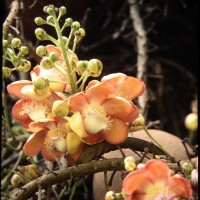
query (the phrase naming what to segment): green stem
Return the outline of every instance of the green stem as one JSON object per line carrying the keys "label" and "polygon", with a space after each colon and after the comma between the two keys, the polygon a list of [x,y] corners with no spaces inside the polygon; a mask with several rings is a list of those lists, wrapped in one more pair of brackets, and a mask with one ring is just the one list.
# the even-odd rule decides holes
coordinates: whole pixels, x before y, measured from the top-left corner
{"label": "green stem", "polygon": [[144,125],[143,128],[144,130],[150,138],[161,148],[170,159],[170,160],[174,162],[175,161],[173,156],[159,143],[155,140],[148,130]]}
{"label": "green stem", "polygon": [[87,72],[84,77],[80,87],[79,88],[80,91],[84,91],[85,82],[87,81],[88,77],[89,77],[88,72]]}
{"label": "green stem", "polygon": [[64,42],[63,42],[61,30],[57,19],[55,13],[54,13],[53,17],[54,19],[55,27],[59,41],[60,47],[62,51],[65,62],[65,63],[67,66],[67,70],[71,85],[72,89],[72,93],[76,93],[77,91],[77,86],[74,79],[73,80],[72,67],[70,65],[66,49],[64,45]]}
{"label": "green stem", "polygon": [[74,196],[78,183],[78,181],[76,181],[72,188],[71,193],[69,199],[70,200],[72,200]]}
{"label": "green stem", "polygon": [[11,123],[8,110],[6,99],[5,89],[3,87],[2,92],[2,102],[4,110],[4,114],[8,127],[7,125],[8,129],[8,130],[12,138],[15,140],[15,136],[13,132],[12,131],[11,127]]}

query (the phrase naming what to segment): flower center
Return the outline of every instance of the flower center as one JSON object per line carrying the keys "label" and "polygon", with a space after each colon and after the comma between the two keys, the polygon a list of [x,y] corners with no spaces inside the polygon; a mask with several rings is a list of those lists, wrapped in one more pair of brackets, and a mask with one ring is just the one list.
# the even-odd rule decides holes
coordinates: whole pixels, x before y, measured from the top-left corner
{"label": "flower center", "polygon": [[49,112],[50,114],[50,109],[48,105],[47,106],[47,102],[44,102],[32,101],[31,100],[27,102],[22,105],[22,112],[21,110],[20,115],[24,115],[25,114],[29,115],[30,118],[34,121],[38,121],[38,120],[46,118],[46,116]]}
{"label": "flower center", "polygon": [[157,182],[156,184],[149,186],[146,192],[145,199],[146,200],[175,200],[175,194],[169,190],[169,188],[162,182]]}
{"label": "flower center", "polygon": [[67,133],[65,129],[61,128],[56,128],[49,131],[48,132],[45,138],[44,145],[44,147],[48,154],[53,157],[60,158],[66,150],[67,146],[66,145],[66,137]]}
{"label": "flower center", "polygon": [[84,124],[86,131],[92,134],[96,134],[98,132],[103,129],[105,130],[110,128],[112,124],[112,119],[111,121],[108,115],[107,117],[107,113],[106,113],[104,108],[100,105],[96,103],[91,103],[91,104],[87,106],[85,110],[83,112],[84,120]]}

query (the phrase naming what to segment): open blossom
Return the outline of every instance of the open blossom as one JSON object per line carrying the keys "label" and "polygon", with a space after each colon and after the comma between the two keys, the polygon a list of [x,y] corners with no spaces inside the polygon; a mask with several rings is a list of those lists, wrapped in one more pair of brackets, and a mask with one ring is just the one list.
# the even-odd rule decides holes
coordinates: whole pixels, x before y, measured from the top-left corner
{"label": "open blossom", "polygon": [[70,111],[74,113],[69,121],[71,127],[73,131],[77,133],[83,141],[89,144],[93,144],[105,140],[110,143],[117,144],[123,142],[127,138],[128,132],[128,122],[132,122],[138,117],[139,113],[138,109],[132,102],[120,97],[113,94],[113,89],[105,84],[96,84],[87,89],[85,93],[81,92],[76,94],[70,98],[69,105]]}
{"label": "open blossom", "polygon": [[78,159],[78,158],[82,151],[83,145],[83,144],[79,138],[69,127],[68,122],[66,119],[57,117],[52,120],[45,120],[42,122],[37,122],[30,125],[34,128],[38,126],[39,130],[31,135],[25,144],[23,148],[28,156],[36,156],[40,151],[42,155],[46,160],[53,161],[60,158],[67,153],[69,153],[74,160]]}
{"label": "open blossom", "polygon": [[182,177],[174,176],[170,176],[170,169],[166,163],[160,160],[155,160],[153,159],[148,161],[142,169],[134,171],[128,174],[123,181],[123,187],[122,191],[124,196],[126,200],[174,200],[178,199],[178,197],[190,199],[192,192],[190,184],[187,180]]}

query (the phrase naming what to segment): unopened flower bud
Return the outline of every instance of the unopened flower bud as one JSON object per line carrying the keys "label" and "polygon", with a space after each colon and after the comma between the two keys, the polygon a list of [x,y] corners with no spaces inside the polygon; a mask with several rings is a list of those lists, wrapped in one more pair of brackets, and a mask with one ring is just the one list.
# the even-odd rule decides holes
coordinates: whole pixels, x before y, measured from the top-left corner
{"label": "unopened flower bud", "polygon": [[34,164],[30,164],[32,165],[25,166],[20,169],[20,173],[26,177],[27,179],[32,180],[33,180],[40,176],[40,174],[36,165]]}
{"label": "unopened flower bud", "polygon": [[35,80],[34,80],[33,84],[36,89],[42,89],[46,87],[48,85],[49,85],[48,79],[46,79],[42,77],[39,77]]}
{"label": "unopened flower bud", "polygon": [[140,113],[137,119],[136,117],[136,120],[131,123],[130,131],[137,131],[143,129],[144,124],[145,126],[145,119],[144,118]]}
{"label": "unopened flower bud", "polygon": [[3,46],[3,47],[7,47],[9,43],[8,40],[3,39],[3,44],[2,42]]}
{"label": "unopened flower bud", "polygon": [[130,156],[127,156],[124,160],[124,164],[128,162],[134,162],[135,164],[135,160],[136,161],[134,157]]}
{"label": "unopened flower bud", "polygon": [[36,37],[40,40],[47,40],[48,39],[48,35],[45,30],[41,28],[37,28],[35,31],[35,33]]}
{"label": "unopened flower bud", "polygon": [[51,61],[56,62],[54,61],[58,61],[59,57],[57,53],[53,52],[51,52],[50,54],[49,52],[49,57]]}
{"label": "unopened flower bud", "polygon": [[78,21],[74,21],[76,22],[73,22],[71,26],[74,32],[78,30],[80,27],[80,23]]}
{"label": "unopened flower bud", "polygon": [[61,6],[59,9],[59,13],[62,17],[65,13],[66,15],[67,10],[65,6]]}
{"label": "unopened flower bud", "polygon": [[11,69],[7,67],[4,67],[2,68],[3,78],[9,77],[11,75],[12,71]]}
{"label": "unopened flower bud", "polygon": [[13,38],[11,42],[11,44],[13,47],[14,48],[19,48],[21,45],[21,40],[18,38]]}
{"label": "unopened flower bud", "polygon": [[140,170],[144,168],[145,166],[145,164],[143,163],[139,163],[136,167],[137,170]]}
{"label": "unopened flower bud", "polygon": [[67,149],[66,140],[63,138],[57,138],[59,139],[55,139],[53,143],[55,148],[59,151],[64,153],[64,151],[65,153]]}
{"label": "unopened flower bud", "polygon": [[131,156],[129,156],[125,158],[124,161],[125,170],[128,171],[133,171],[136,167],[135,158]]}
{"label": "unopened flower bud", "polygon": [[7,38],[10,42],[14,37],[13,34],[9,33],[7,36]]}
{"label": "unopened flower bud", "polygon": [[191,113],[187,115],[184,122],[187,129],[191,131],[196,131],[198,127],[198,117],[197,113]]}
{"label": "unopened flower bud", "polygon": [[29,52],[29,50],[27,46],[21,46],[20,49],[21,54],[23,55],[27,55]]}
{"label": "unopened flower bud", "polygon": [[24,60],[21,64],[20,63],[18,67],[17,65],[17,70],[21,72],[28,72],[31,68],[31,62],[27,60]]}
{"label": "unopened flower bud", "polygon": [[54,62],[48,57],[44,57],[44,59],[43,57],[40,63],[40,64],[42,67],[43,68],[47,70],[52,68],[54,66]]}
{"label": "unopened flower bud", "polygon": [[37,25],[41,25],[46,24],[46,21],[40,17],[36,17],[35,20],[34,20]]}
{"label": "unopened flower bud", "polygon": [[11,179],[11,185],[15,188],[19,188],[26,184],[26,180],[24,178],[17,174],[14,174]]}
{"label": "unopened flower bud", "polygon": [[187,178],[189,178],[193,169],[193,165],[190,163],[184,162],[186,163],[184,163],[181,165],[182,171]]}
{"label": "unopened flower bud", "polygon": [[36,54],[41,57],[45,55],[46,55],[47,51],[46,47],[41,45],[37,47],[36,50]]}
{"label": "unopened flower bud", "polygon": [[76,67],[76,71],[80,76],[84,74],[83,73],[87,70],[88,65],[88,61],[84,60],[81,60],[77,62]]}
{"label": "unopened flower bud", "polygon": [[62,100],[56,100],[53,104],[52,108],[52,112],[57,116],[60,117],[64,117],[68,115],[69,111],[69,107],[67,102]]}
{"label": "unopened flower bud", "polygon": [[108,191],[105,196],[105,200],[115,200],[115,192],[113,191]]}
{"label": "unopened flower bud", "polygon": [[103,65],[101,61],[97,59],[91,59],[88,63],[88,68],[90,75],[90,76],[94,77],[98,77],[100,75],[103,68]]}
{"label": "unopened flower bud", "polygon": [[46,11],[47,11],[48,14],[52,15],[54,12],[55,11],[55,7],[53,5],[49,5],[49,6]]}
{"label": "unopened flower bud", "polygon": [[78,43],[85,35],[85,30],[81,28],[78,28],[80,29],[76,31],[75,34],[75,42]]}
{"label": "unopened flower bud", "polygon": [[44,6],[43,10],[46,14],[49,7],[48,6]]}
{"label": "unopened flower bud", "polygon": [[65,26],[71,26],[73,22],[73,19],[72,18],[68,18],[66,19],[65,20]]}
{"label": "unopened flower bud", "polygon": [[47,16],[46,20],[48,21],[46,22],[53,23],[54,23],[54,19],[53,16]]}

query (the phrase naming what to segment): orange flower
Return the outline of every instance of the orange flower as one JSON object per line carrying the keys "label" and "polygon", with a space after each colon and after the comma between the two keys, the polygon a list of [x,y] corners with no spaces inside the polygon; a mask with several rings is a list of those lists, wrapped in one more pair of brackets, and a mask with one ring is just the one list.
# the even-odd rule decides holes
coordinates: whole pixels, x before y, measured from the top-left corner
{"label": "orange flower", "polygon": [[137,170],[132,172],[127,175],[123,181],[123,188],[122,190],[126,200],[154,200],[159,199],[174,200],[179,197],[184,198],[190,198],[192,194],[191,186],[187,180],[181,177],[175,176],[170,176],[170,169],[166,163],[160,160],[155,160],[153,159],[148,161],[145,165],[143,169]]}
{"label": "orange flower", "polygon": [[30,123],[40,121],[45,119],[46,118],[53,118],[54,116],[52,113],[52,105],[55,100],[59,100],[65,98],[61,96],[61,94],[52,93],[51,96],[46,99],[42,101],[34,101],[30,99],[22,99],[16,102],[12,109],[12,115],[16,121],[18,121],[22,123],[23,128],[24,128],[29,131],[35,132],[38,129],[32,129],[29,127]]}
{"label": "orange flower", "polygon": [[122,73],[114,73],[103,77],[101,81],[101,82],[95,80],[90,82],[90,83],[86,89],[88,89],[93,86],[101,83],[106,85],[112,88],[113,89],[113,93],[117,96],[119,96],[128,100],[131,100],[143,94],[145,87],[144,83],[138,79],[133,77],[128,76]]}
{"label": "orange flower", "polygon": [[36,122],[30,125],[33,128],[38,127],[40,130],[31,135],[28,140],[25,144],[23,148],[28,156],[34,156],[41,152],[43,156],[46,160],[53,161],[57,158],[58,159],[60,158],[67,153],[69,153],[74,160],[78,159],[78,158],[81,153],[83,148],[83,144],[77,135],[70,129],[66,119],[56,117],[54,120],[45,120],[42,122]]}
{"label": "orange flower", "polygon": [[127,122],[132,122],[138,117],[139,113],[138,108],[131,102],[125,99],[120,97],[116,97],[113,93],[113,89],[105,84],[96,84],[86,90],[86,93],[80,92],[71,97],[69,103],[70,111],[74,113],[69,121],[71,129],[78,134],[83,141],[89,144],[94,144],[103,140],[105,140],[110,143],[117,144],[123,142],[127,138],[128,132],[128,127]]}

